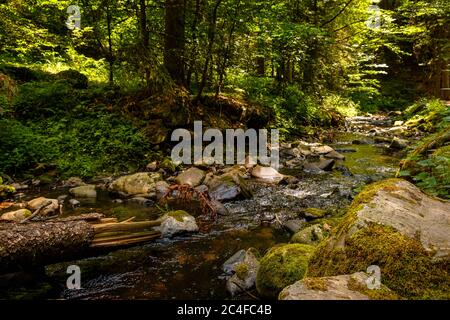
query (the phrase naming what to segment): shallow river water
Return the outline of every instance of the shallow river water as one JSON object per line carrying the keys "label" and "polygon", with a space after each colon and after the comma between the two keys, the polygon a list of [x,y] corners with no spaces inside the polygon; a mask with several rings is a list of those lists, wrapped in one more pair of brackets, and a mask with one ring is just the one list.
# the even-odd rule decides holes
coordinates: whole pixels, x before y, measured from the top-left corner
{"label": "shallow river water", "polygon": [[[363,184],[395,175],[400,155],[394,154],[384,146],[371,144],[370,138],[347,133],[343,133],[336,137],[336,143],[330,145],[337,150],[350,151],[345,153],[346,158],[342,164],[349,169],[352,175],[344,174],[338,171],[322,174],[309,174],[292,170],[279,170],[299,177],[299,181],[296,186],[275,186],[256,184],[254,189],[255,195],[253,199],[237,201],[225,204],[230,213],[197,234],[161,240],[145,245],[117,251],[101,256],[46,267],[46,277],[15,287],[0,290],[0,298],[91,299],[220,299],[229,298],[225,288],[225,276],[221,267],[224,261],[238,250],[253,247],[259,250],[261,254],[275,244],[289,241],[291,235],[276,223],[277,216],[289,215],[304,208],[313,207],[330,210],[343,208],[350,203],[356,189]],[[155,206],[147,207],[125,203],[114,203],[106,192],[100,192],[98,199],[94,202],[84,202],[76,212],[100,212],[109,217],[115,217],[121,220],[136,216],[136,221],[156,218],[161,211]],[[65,286],[67,277],[66,267],[76,263],[81,269],[82,290],[66,290]],[[60,195],[67,194],[67,188],[48,191],[42,190],[39,195],[55,198]],[[351,144],[356,139],[370,144]],[[195,216],[195,208],[184,208]],[[65,214],[74,214],[68,207]],[[245,294],[237,298],[251,298]]]}

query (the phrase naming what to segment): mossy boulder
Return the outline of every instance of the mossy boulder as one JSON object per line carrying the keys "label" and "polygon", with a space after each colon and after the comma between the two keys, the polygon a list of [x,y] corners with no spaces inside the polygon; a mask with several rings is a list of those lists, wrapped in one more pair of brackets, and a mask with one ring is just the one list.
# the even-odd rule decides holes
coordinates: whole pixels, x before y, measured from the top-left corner
{"label": "mossy boulder", "polygon": [[261,298],[275,299],[283,288],[305,277],[308,269],[308,262],[314,251],[314,247],[312,246],[301,244],[288,244],[274,247],[267,252],[260,262],[260,267],[258,271],[256,282],[256,287]]}
{"label": "mossy boulder", "polygon": [[368,186],[356,197],[342,221],[333,231],[330,237],[319,245],[309,264],[309,275],[317,277],[340,275],[363,271],[370,265],[377,265],[381,268],[382,283],[402,297],[418,299],[429,298],[450,299],[449,253],[450,247],[450,203],[426,195],[409,182],[399,179],[389,179]]}
{"label": "mossy boulder", "polygon": [[142,173],[138,173],[121,177],[111,183],[109,187],[109,190],[114,193],[117,193],[124,196],[141,195],[149,195],[156,192],[156,182],[161,181],[163,176],[159,173],[140,172]]}

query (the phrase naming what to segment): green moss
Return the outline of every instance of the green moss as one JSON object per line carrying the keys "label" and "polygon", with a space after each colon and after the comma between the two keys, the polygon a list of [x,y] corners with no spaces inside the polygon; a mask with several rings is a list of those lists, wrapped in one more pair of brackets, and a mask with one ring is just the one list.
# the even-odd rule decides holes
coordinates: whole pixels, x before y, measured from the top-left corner
{"label": "green moss", "polygon": [[164,158],[159,164],[159,166],[160,168],[170,172],[175,172],[177,167],[171,160],[170,158]]}
{"label": "green moss", "polygon": [[330,276],[342,274],[349,274],[360,271],[365,271],[369,265],[378,265],[381,269],[382,283],[399,295],[403,297],[414,299],[450,299],[450,288],[449,263],[444,261],[433,261],[430,253],[426,252],[418,240],[407,238],[392,228],[375,224],[373,224],[356,232],[345,240],[345,246],[338,246],[331,240],[323,242],[317,249],[309,264],[309,275],[314,276]]}
{"label": "green moss", "polygon": [[303,282],[306,287],[311,290],[322,291],[327,291],[328,285],[327,280],[324,278],[307,278],[303,279]]}
{"label": "green moss", "polygon": [[347,285],[348,289],[359,292],[370,298],[368,299],[375,300],[398,300],[402,298],[394,292],[389,289],[385,286],[381,286],[381,288],[379,289],[369,289],[366,284],[362,284],[352,277],[351,276]]}
{"label": "green moss", "polygon": [[247,277],[248,273],[248,268],[247,264],[243,263],[239,263],[235,268],[235,272],[238,278],[239,278],[242,280],[243,280]]}
{"label": "green moss", "polygon": [[327,213],[327,211],[322,209],[314,208],[307,208],[305,211],[305,212],[308,217],[317,218],[323,218]]}
{"label": "green moss", "polygon": [[309,259],[314,251],[314,247],[312,246],[300,244],[290,244],[272,247],[260,261],[260,267],[257,275],[256,284],[259,295],[264,298],[275,299],[283,288],[299,280],[303,279],[307,272]]}
{"label": "green moss", "polygon": [[178,210],[176,211],[172,211],[167,213],[167,215],[175,219],[180,222],[181,222],[185,221],[182,219],[188,215],[189,215],[186,211],[182,210]]}

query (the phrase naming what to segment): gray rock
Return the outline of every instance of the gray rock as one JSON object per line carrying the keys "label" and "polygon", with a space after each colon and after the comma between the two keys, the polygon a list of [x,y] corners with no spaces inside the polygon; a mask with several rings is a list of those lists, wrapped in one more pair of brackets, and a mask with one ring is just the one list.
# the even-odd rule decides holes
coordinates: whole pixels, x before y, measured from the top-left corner
{"label": "gray rock", "polygon": [[278,183],[284,178],[284,175],[280,174],[278,171],[271,167],[264,167],[257,165],[252,171],[252,176],[256,178],[271,182]]}
{"label": "gray rock", "polygon": [[311,151],[316,154],[320,155],[324,155],[329,153],[333,151],[334,151],[334,149],[328,146],[324,145],[323,146],[319,146],[311,147]]}
{"label": "gray rock", "polygon": [[150,206],[154,204],[155,203],[151,200],[143,197],[132,197],[134,198],[128,199],[128,202],[133,203],[144,206]]}
{"label": "gray rock", "polygon": [[313,163],[307,162],[309,163],[305,163],[303,167],[303,171],[310,173],[321,173],[325,172],[323,170],[319,168],[318,163]]}
{"label": "gray rock", "polygon": [[405,180],[396,179],[388,183],[390,188],[380,188],[370,200],[356,213],[357,217],[350,227],[347,236],[349,236],[373,223],[389,226],[395,229],[403,235],[407,237],[419,240],[424,248],[428,251],[434,253],[434,258],[446,257],[450,257],[450,202],[425,195],[415,186]]}
{"label": "gray rock", "polygon": [[227,281],[226,287],[228,292],[233,296],[237,295],[245,290],[249,290],[255,286],[257,274],[260,265],[257,257],[257,253],[256,249],[250,248],[244,252],[243,258],[241,250],[239,253],[242,260],[237,262],[232,265],[232,271],[234,273]]}
{"label": "gray rock", "polygon": [[159,181],[155,183],[155,185],[156,199],[159,200],[165,196],[167,195],[170,190],[169,187],[170,187],[168,183],[164,181]]}
{"label": "gray rock", "polygon": [[209,188],[205,185],[200,185],[196,187],[193,189],[200,193],[204,193],[208,192]]}
{"label": "gray rock", "polygon": [[326,158],[334,159],[339,160],[344,160],[345,158],[346,157],[341,154],[333,150],[333,151],[330,152],[325,155]]}
{"label": "gray rock", "polygon": [[225,176],[221,177],[214,177],[209,183],[209,194],[211,198],[220,202],[225,201],[232,200],[238,197],[241,193],[241,189],[232,178]]}
{"label": "gray rock", "polygon": [[73,208],[79,207],[80,205],[80,201],[79,201],[75,199],[71,199],[70,198],[69,203],[72,207]]}
{"label": "gray rock", "polygon": [[284,222],[283,223],[283,227],[284,227],[290,231],[290,232],[295,233],[299,230],[301,229],[305,222],[305,221],[298,219],[294,219],[292,220],[288,220]]}
{"label": "gray rock", "polygon": [[200,185],[203,181],[205,179],[206,173],[202,170],[195,167],[191,167],[176,177],[176,182],[181,185],[190,185],[191,187],[195,187]]}
{"label": "gray rock", "polygon": [[189,232],[196,232],[199,230],[198,226],[194,217],[190,215],[186,212],[182,210],[172,211],[165,214],[159,219],[161,221],[161,225],[155,228],[155,230],[160,231],[163,237],[171,237],[177,234]]}
{"label": "gray rock", "polygon": [[63,204],[67,198],[69,196],[67,195],[60,195],[59,197],[58,195],[57,201],[58,199],[58,203]]}
{"label": "gray rock", "polygon": [[28,189],[29,186],[25,184],[16,183],[12,183],[11,186],[12,187],[17,191]]}
{"label": "gray rock", "polygon": [[333,159],[322,159],[317,163],[317,167],[322,170],[327,171],[332,171],[333,167],[335,163],[335,160]]}
{"label": "gray rock", "polygon": [[70,189],[69,192],[72,195],[77,198],[96,198],[97,196],[96,188],[95,185],[83,185],[85,186],[81,186]]}
{"label": "gray rock", "polygon": [[246,250],[243,249],[238,251],[225,261],[222,267],[223,271],[227,274],[231,275],[233,274],[235,265],[239,264],[239,263],[243,262],[246,255]]}
{"label": "gray rock", "polygon": [[367,295],[356,290],[357,287],[367,287],[366,281],[368,281],[369,277],[368,275],[362,272],[358,272],[351,275],[342,275],[330,277],[314,278],[305,278],[283,289],[279,295],[279,300],[370,300]]}

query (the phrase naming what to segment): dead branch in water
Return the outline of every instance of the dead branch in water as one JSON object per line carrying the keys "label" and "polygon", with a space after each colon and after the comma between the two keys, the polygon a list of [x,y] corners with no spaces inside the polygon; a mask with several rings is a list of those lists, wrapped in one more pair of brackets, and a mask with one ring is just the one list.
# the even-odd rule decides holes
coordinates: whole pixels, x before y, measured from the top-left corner
{"label": "dead branch in water", "polygon": [[195,195],[200,204],[201,210],[203,215],[208,215],[214,220],[216,220],[218,215],[216,209],[213,205],[210,197],[207,192],[201,192],[197,190],[189,185],[180,185],[176,184],[170,186],[168,192],[161,198],[160,202],[164,204],[168,202],[169,198],[172,197],[181,202],[185,204],[193,201]]}

